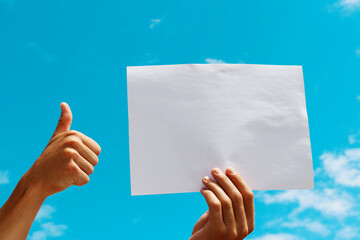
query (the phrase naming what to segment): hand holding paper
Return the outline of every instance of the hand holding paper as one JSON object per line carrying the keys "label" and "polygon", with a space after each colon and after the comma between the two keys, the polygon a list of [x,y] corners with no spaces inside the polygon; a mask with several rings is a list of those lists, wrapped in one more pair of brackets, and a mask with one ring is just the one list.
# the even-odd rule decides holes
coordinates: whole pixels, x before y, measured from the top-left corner
{"label": "hand holding paper", "polygon": [[234,169],[230,168],[226,170],[226,176],[220,169],[216,168],[212,170],[212,174],[216,182],[212,181],[209,177],[203,177],[203,183],[207,188],[200,189],[209,207],[209,208],[199,220],[194,227],[192,236],[189,240],[212,240],[225,239],[230,240],[243,239],[254,230],[255,224],[254,201],[253,193],[240,176]]}

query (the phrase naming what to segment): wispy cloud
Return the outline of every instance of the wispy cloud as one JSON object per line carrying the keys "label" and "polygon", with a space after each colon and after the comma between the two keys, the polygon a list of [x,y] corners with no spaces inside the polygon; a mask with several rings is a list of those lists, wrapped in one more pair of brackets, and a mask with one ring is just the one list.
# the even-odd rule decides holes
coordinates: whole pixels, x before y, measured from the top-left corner
{"label": "wispy cloud", "polygon": [[9,177],[9,171],[0,171],[0,184],[6,184],[10,182]]}
{"label": "wispy cloud", "polygon": [[42,221],[45,219],[50,219],[52,218],[52,214],[55,212],[55,208],[49,205],[45,204],[40,208],[40,209],[35,219],[36,220],[41,222]]}
{"label": "wispy cloud", "polygon": [[206,63],[213,64],[219,64],[224,63],[226,62],[220,59],[206,58],[205,61]]}
{"label": "wispy cloud", "polygon": [[40,225],[41,228],[42,229],[35,232],[30,236],[30,240],[45,240],[49,237],[59,237],[63,235],[64,235],[65,231],[67,228],[67,226],[62,224],[55,224],[51,222],[47,222],[49,223],[44,223]]}
{"label": "wispy cloud", "polygon": [[348,226],[347,226],[338,231],[338,233],[336,235],[335,239],[353,239],[359,235],[359,229],[354,227]]}
{"label": "wispy cloud", "polygon": [[258,192],[257,197],[267,205],[274,204],[278,204],[284,207],[288,206],[290,210],[287,214],[281,214],[281,216],[274,215],[273,219],[264,224],[264,228],[272,229],[276,226],[280,230],[284,228],[293,229],[292,231],[299,232],[303,229],[312,234],[317,234],[321,238],[326,238],[330,236],[333,239],[355,239],[359,235],[360,231],[356,224],[360,209],[357,203],[358,196],[358,189],[360,186],[360,148],[349,148],[336,152],[331,152],[325,151],[320,157],[320,164],[315,173],[317,189],[313,190],[294,190],[271,192]]}
{"label": "wispy cloud", "polygon": [[360,48],[357,48],[355,51],[356,54],[359,58],[360,56]]}
{"label": "wispy cloud", "polygon": [[32,234],[29,238],[31,240],[46,240],[47,238],[47,234],[43,231],[39,230],[41,231],[37,231]]}
{"label": "wispy cloud", "polygon": [[151,19],[150,29],[152,29],[156,26],[160,24],[162,21],[162,19]]}
{"label": "wispy cloud", "polygon": [[248,240],[298,240],[303,239],[297,236],[292,234],[283,233],[279,233],[277,234],[266,234],[260,237],[255,238],[251,238]]}
{"label": "wispy cloud", "polygon": [[58,237],[63,235],[65,230],[67,229],[67,226],[62,224],[55,224],[51,222],[49,222],[47,223],[41,224],[41,228],[50,236],[54,237]]}
{"label": "wispy cloud", "polygon": [[322,190],[292,190],[284,191],[280,193],[276,194],[269,194],[267,193],[263,194],[263,201],[267,204],[281,203],[282,204],[290,203],[294,203],[298,205],[298,207],[294,209],[290,215],[295,216],[304,211],[309,209],[318,211],[325,215],[334,217],[341,218],[348,216],[351,212],[354,206],[354,201],[352,197],[346,194],[334,189],[326,189]]}
{"label": "wispy cloud", "polygon": [[283,222],[282,225],[282,226],[290,228],[304,228],[311,232],[312,232],[324,237],[329,236],[331,232],[330,231],[328,227],[322,223],[318,221],[314,221],[309,219],[301,220],[295,219],[297,220]]}
{"label": "wispy cloud", "polygon": [[349,135],[348,139],[349,143],[350,144],[352,145],[356,143],[360,143],[360,132],[356,133]]}
{"label": "wispy cloud", "polygon": [[45,204],[40,209],[35,219],[36,221],[34,225],[38,227],[39,229],[34,232],[29,236],[29,240],[45,240],[49,238],[50,237],[59,237],[63,235],[68,227],[66,225],[62,224],[56,224],[53,222],[43,222],[50,219],[52,219],[52,215],[55,211],[55,209],[53,206]]}
{"label": "wispy cloud", "polygon": [[339,154],[335,153],[325,153],[320,156],[321,161],[322,159],[324,169],[328,176],[334,179],[335,182],[342,185],[350,187],[360,187],[360,148],[355,148],[353,149],[347,149],[342,153]]}
{"label": "wispy cloud", "polygon": [[344,12],[349,13],[353,13],[355,11],[360,10],[360,0],[338,0],[334,5],[334,7],[338,8]]}

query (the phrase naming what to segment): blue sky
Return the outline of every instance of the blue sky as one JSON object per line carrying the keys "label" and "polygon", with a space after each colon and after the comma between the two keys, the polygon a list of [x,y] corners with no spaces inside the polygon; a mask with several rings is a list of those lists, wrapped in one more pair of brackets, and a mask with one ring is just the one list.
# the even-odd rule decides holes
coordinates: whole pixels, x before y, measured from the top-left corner
{"label": "blue sky", "polygon": [[29,240],[58,239],[188,239],[196,221],[207,208],[200,193],[130,197],[126,80],[126,66],[142,65],[227,62],[232,63],[303,65],[315,175],[315,190],[256,192],[256,228],[249,238],[254,240],[343,239],[356,239],[360,232],[358,225],[360,208],[357,200],[360,196],[360,4],[359,0],[305,1],[189,1],[138,1],[0,0],[0,99],[2,103],[0,129],[0,204],[6,201],[22,174],[31,166],[46,145],[56,125],[60,113],[59,104],[64,100],[71,106],[74,118],[72,129],[80,131],[95,139],[102,147],[100,162],[86,187],[72,187],[63,192],[48,198],[31,230]]}

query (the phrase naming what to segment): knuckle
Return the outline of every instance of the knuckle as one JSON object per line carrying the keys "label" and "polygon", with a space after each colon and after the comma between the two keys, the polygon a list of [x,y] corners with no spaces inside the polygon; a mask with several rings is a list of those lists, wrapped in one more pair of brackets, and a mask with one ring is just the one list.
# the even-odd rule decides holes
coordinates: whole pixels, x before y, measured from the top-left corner
{"label": "knuckle", "polygon": [[224,198],[226,199],[222,200],[222,204],[224,208],[229,209],[233,208],[232,207],[232,200],[231,202],[230,198]]}
{"label": "knuckle", "polygon": [[78,156],[76,155],[78,154],[76,150],[70,148],[66,148],[65,147],[64,152],[68,158],[73,159]]}
{"label": "knuckle", "polygon": [[71,162],[68,167],[70,174],[70,175],[74,175],[78,173],[79,170],[77,166],[74,162]]}
{"label": "knuckle", "polygon": [[240,237],[242,239],[246,237],[249,233],[248,229],[249,228],[245,227],[241,229],[240,229],[238,233],[237,237]]}
{"label": "knuckle", "polygon": [[235,228],[228,230],[226,236],[227,234],[227,238],[225,239],[237,239],[238,235],[238,234]]}
{"label": "knuckle", "polygon": [[248,230],[248,234],[252,233],[254,229],[254,227],[250,227]]}
{"label": "knuckle", "polygon": [[243,197],[241,193],[239,192],[235,192],[234,194],[233,192],[232,199],[236,199],[238,201],[242,202],[243,201]]}
{"label": "knuckle", "polygon": [[255,222],[253,220],[252,222],[248,227],[248,234],[249,234],[254,231],[255,226]]}
{"label": "knuckle", "polygon": [[244,197],[245,200],[249,201],[253,201],[254,199],[254,193],[250,190],[249,190],[245,192],[243,197]]}
{"label": "knuckle", "polygon": [[69,130],[67,133],[68,136],[74,135],[77,136],[79,135],[79,132],[75,130]]}
{"label": "knuckle", "polygon": [[72,147],[78,147],[80,144],[80,139],[77,137],[73,135],[66,137],[66,144]]}
{"label": "knuckle", "polygon": [[86,184],[90,181],[90,177],[89,176],[85,174],[86,175],[78,175],[75,177],[73,177],[74,181],[73,179],[73,184],[77,186],[82,186]]}
{"label": "knuckle", "polygon": [[217,200],[218,201],[212,201],[211,203],[211,207],[218,211],[221,211],[221,202]]}
{"label": "knuckle", "polygon": [[78,181],[76,185],[78,186],[82,186],[88,183],[88,182],[90,182],[85,179],[82,179]]}
{"label": "knuckle", "polygon": [[83,185],[87,184],[90,180],[89,176],[85,176],[82,181],[82,185]]}

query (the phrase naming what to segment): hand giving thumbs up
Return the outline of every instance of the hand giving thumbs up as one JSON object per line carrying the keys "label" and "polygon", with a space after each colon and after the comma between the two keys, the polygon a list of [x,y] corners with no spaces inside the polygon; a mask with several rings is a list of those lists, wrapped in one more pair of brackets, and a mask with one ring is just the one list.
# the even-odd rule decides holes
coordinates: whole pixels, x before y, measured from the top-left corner
{"label": "hand giving thumbs up", "polygon": [[40,156],[26,174],[29,179],[41,189],[45,197],[64,190],[70,186],[73,185],[81,186],[89,182],[90,178],[88,177],[94,172],[94,167],[98,162],[98,156],[101,150],[100,146],[95,141],[81,133],[70,129],[72,121],[72,113],[67,103],[61,103],[61,115],[56,128],[48,144]]}

